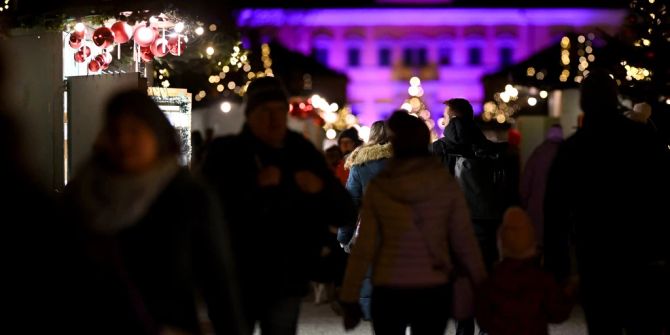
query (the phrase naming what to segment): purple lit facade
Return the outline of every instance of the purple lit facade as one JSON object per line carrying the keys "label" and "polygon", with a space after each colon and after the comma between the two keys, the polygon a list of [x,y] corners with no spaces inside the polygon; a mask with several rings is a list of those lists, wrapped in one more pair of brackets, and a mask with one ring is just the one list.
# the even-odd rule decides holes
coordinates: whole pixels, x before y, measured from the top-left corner
{"label": "purple lit facade", "polygon": [[489,9],[451,8],[447,9],[405,8],[370,8],[366,9],[311,9],[307,10],[261,9],[249,9],[241,11],[238,16],[238,24],[243,27],[258,28],[266,39],[275,39],[290,49],[315,57],[330,67],[348,75],[350,82],[347,90],[349,103],[363,124],[369,124],[398,108],[408,96],[409,79],[416,75],[422,80],[423,96],[435,119],[441,117],[444,100],[455,97],[463,97],[472,101],[476,111],[480,112],[484,97],[481,78],[484,74],[498,70],[503,65],[521,61],[558,40],[567,32],[593,32],[597,28],[614,34],[625,18],[625,10],[593,9]]}

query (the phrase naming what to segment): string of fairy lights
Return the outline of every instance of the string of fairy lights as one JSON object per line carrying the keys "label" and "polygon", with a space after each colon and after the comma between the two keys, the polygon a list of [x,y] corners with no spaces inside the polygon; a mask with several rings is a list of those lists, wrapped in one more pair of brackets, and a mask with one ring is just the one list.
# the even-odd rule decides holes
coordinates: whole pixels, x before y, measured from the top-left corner
{"label": "string of fairy lights", "polygon": [[596,34],[591,33],[586,35],[568,36],[563,36],[560,41],[560,60],[561,68],[559,73],[551,73],[545,68],[538,69],[534,66],[529,66],[526,70],[526,75],[528,79],[536,83],[538,87],[510,83],[506,84],[503,91],[494,93],[492,100],[485,102],[482,115],[484,121],[495,121],[502,124],[508,121],[523,108],[533,108],[550,97],[547,89],[537,88],[551,86],[551,76],[556,75],[559,83],[566,84],[570,81],[579,84],[589,73],[589,69],[596,60],[593,42]]}

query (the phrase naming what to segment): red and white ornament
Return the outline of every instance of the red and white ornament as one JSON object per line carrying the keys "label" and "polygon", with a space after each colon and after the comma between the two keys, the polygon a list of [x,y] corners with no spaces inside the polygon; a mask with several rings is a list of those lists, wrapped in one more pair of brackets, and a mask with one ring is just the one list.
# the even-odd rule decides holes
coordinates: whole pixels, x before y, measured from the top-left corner
{"label": "red and white ornament", "polygon": [[82,41],[78,36],[73,33],[71,33],[69,37],[69,46],[74,49],[78,49],[81,45]]}
{"label": "red and white ornament", "polygon": [[98,54],[94,59],[95,61],[99,63],[102,70],[107,70],[112,60],[112,56],[108,53]]}
{"label": "red and white ornament", "polygon": [[77,39],[82,40],[85,38],[86,28],[86,27],[83,23],[79,22],[74,26],[74,30],[71,34],[75,36],[76,36]]}
{"label": "red and white ornament", "polygon": [[177,56],[181,56],[186,48],[185,36],[181,35],[174,35],[172,36],[171,36],[168,42],[169,50],[171,54]]}
{"label": "red and white ornament", "polygon": [[151,51],[150,47],[140,47],[140,58],[145,62],[149,62],[153,60],[154,56],[152,52]]}
{"label": "red and white ornament", "polygon": [[80,51],[84,54],[85,58],[88,58],[91,54],[91,49],[87,46],[82,46],[80,49]]}
{"label": "red and white ornament", "polygon": [[151,44],[150,49],[152,54],[156,57],[162,57],[169,53],[170,49],[167,40],[163,38],[158,38]]}
{"label": "red and white ornament", "polygon": [[81,63],[85,62],[87,57],[85,55],[83,51],[80,50],[74,53],[74,58],[75,62],[80,63]]}
{"label": "red and white ornament", "polygon": [[117,21],[110,28],[114,35],[114,42],[121,44],[128,42],[133,35],[133,28],[124,21]]}
{"label": "red and white ornament", "polygon": [[133,37],[135,41],[139,46],[144,47],[149,47],[157,37],[157,32],[152,28],[142,25],[135,30]]}
{"label": "red and white ornament", "polygon": [[92,59],[88,64],[88,70],[91,72],[96,73],[100,71],[102,67],[102,66],[96,59]]}
{"label": "red and white ornament", "polygon": [[104,49],[110,46],[114,43],[115,37],[113,31],[108,28],[103,26],[95,30],[93,34],[92,39],[95,45],[99,47]]}

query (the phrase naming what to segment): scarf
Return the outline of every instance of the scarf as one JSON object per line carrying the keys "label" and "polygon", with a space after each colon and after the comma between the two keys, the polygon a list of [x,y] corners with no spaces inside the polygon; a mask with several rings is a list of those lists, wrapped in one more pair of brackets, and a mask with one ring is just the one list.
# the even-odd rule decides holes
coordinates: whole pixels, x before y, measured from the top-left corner
{"label": "scarf", "polygon": [[86,222],[87,227],[94,232],[107,235],[112,235],[137,223],[147,212],[160,194],[174,178],[180,169],[175,160],[164,160],[145,173],[131,175],[114,173],[93,162],[89,162],[83,169],[77,178],[70,183],[70,190]]}

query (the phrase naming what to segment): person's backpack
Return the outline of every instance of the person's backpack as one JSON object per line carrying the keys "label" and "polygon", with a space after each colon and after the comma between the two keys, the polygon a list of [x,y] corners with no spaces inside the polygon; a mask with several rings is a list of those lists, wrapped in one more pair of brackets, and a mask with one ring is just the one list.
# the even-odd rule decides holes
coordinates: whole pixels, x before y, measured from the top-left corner
{"label": "person's backpack", "polygon": [[507,153],[508,143],[499,143],[487,142],[484,149],[474,150],[467,154],[459,154],[448,148],[445,142],[439,140],[433,143],[433,152],[436,156],[457,180],[468,204],[473,219],[501,219],[505,209],[515,203],[515,196],[514,176],[508,163],[509,158]]}
{"label": "person's backpack", "polygon": [[506,174],[504,167],[503,159],[496,157],[473,157],[457,156],[455,162],[454,175],[460,185],[470,209],[472,218],[475,219],[501,219],[504,209],[505,180]]}

